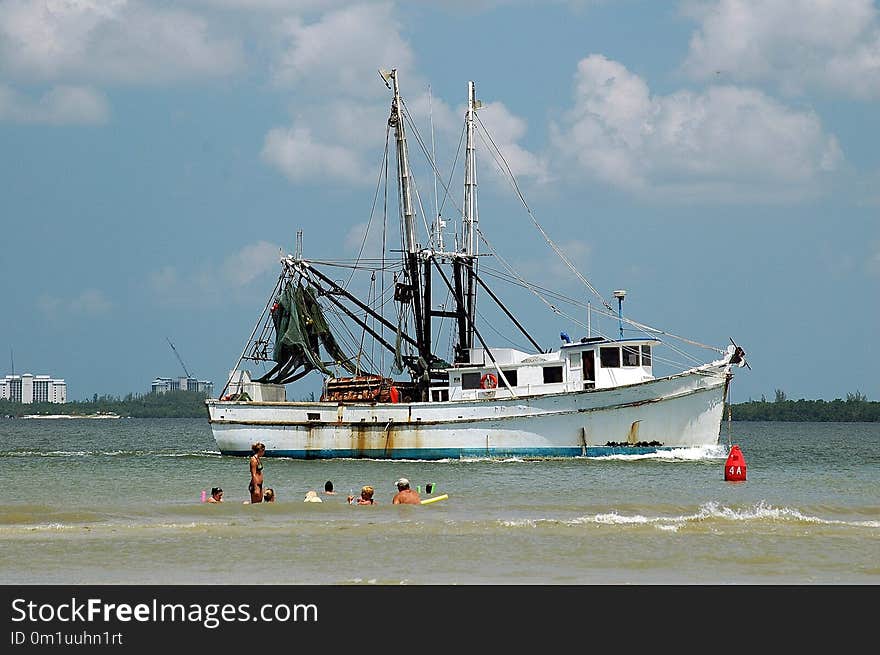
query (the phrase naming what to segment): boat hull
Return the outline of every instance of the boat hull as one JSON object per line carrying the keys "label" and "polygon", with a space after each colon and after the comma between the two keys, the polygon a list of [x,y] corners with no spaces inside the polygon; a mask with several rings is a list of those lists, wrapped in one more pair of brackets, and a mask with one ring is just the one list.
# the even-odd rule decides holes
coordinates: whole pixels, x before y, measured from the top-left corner
{"label": "boat hull", "polygon": [[468,401],[433,403],[369,403],[206,401],[216,446],[223,455],[251,455],[251,443],[264,442],[267,455],[300,459],[352,458],[433,460],[490,457],[558,457],[599,456],[614,453],[646,453],[665,449],[718,445],[729,368],[709,367],[622,387],[503,399],[486,398]]}

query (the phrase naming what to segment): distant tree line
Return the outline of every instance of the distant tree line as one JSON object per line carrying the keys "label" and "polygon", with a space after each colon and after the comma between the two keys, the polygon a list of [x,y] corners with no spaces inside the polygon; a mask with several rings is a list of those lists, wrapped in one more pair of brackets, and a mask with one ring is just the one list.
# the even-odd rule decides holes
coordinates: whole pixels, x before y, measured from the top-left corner
{"label": "distant tree line", "polygon": [[797,421],[820,422],[873,422],[880,421],[880,402],[868,401],[865,395],[858,392],[847,394],[846,399],[836,399],[831,401],[819,400],[790,400],[782,390],[777,389],[774,400],[770,403],[763,395],[760,401],[751,400],[747,402],[731,405],[731,412],[733,421]]}
{"label": "distant tree line", "polygon": [[[207,418],[206,393],[190,391],[171,391],[164,393],[129,394],[123,398],[93,395],[92,400],[67,402],[63,404],[47,403],[23,404],[0,399],[0,416],[10,416],[64,414],[83,415],[112,412],[122,416],[138,418]],[[824,400],[789,400],[784,392],[777,389],[774,401],[768,401],[764,398],[731,405],[731,413],[733,421],[880,422],[880,402],[870,401],[862,394],[858,392],[847,394],[846,399]],[[315,401],[313,392],[306,400]]]}
{"label": "distant tree line", "polygon": [[171,391],[163,393],[129,394],[122,398],[107,395],[101,396],[94,394],[92,400],[67,402],[59,404],[46,402],[26,404],[0,399],[0,416],[49,415],[57,414],[86,415],[100,413],[115,413],[121,416],[139,418],[196,418],[208,416],[205,404],[206,394],[202,392],[190,391]]}

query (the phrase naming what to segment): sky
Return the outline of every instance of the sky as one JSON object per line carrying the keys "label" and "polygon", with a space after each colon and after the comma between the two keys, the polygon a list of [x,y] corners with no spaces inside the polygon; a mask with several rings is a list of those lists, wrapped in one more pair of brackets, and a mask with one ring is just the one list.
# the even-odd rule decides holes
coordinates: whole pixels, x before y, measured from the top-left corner
{"label": "sky", "polygon": [[[449,175],[459,142],[469,80],[483,105],[478,114],[499,146],[536,221],[605,299],[625,288],[624,314],[649,325],[723,349],[733,339],[747,351],[750,369],[737,369],[730,400],[773,399],[777,388],[791,398],[834,400],[857,392],[880,401],[880,3],[870,0],[643,0],[351,2],[340,0],[1,0],[0,22],[0,374],[43,374],[66,379],[70,400],[148,392],[153,378],[183,375],[170,339],[191,375],[222,388],[277,280],[279,252],[293,252],[300,229],[306,256],[328,259],[353,258],[370,221],[391,98],[377,70],[397,68],[402,94],[426,144],[433,137],[439,169]],[[478,151],[480,227],[506,259],[552,288],[595,302],[569,269],[552,262],[546,243],[489,154]],[[557,314],[526,310],[520,315],[542,345],[559,346],[559,332],[583,330]],[[433,216],[433,181],[417,180],[422,206]],[[461,205],[460,164],[449,193]]]}

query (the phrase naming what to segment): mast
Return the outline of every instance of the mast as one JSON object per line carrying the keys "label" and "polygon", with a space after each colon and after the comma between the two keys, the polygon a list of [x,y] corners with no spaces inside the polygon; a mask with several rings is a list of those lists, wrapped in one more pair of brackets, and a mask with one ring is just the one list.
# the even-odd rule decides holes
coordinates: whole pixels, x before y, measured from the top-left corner
{"label": "mast", "polygon": [[412,200],[411,177],[409,168],[407,144],[396,68],[388,72],[380,72],[387,85],[390,79],[393,96],[389,124],[395,131],[398,166],[398,176],[404,233],[405,264],[408,280],[407,288],[395,292],[396,299],[403,303],[410,301],[412,305],[414,325],[419,355],[429,368],[431,359],[430,328],[430,313],[424,309],[430,306],[430,268],[425,276],[427,282],[424,288],[421,272],[422,266],[419,249],[415,235],[415,213]]}
{"label": "mast", "polygon": [[475,99],[475,86],[473,81],[468,81],[468,104],[466,116],[466,149],[465,170],[463,230],[464,263],[466,275],[464,282],[464,311],[467,317],[465,330],[460,334],[459,344],[462,350],[472,348],[474,341],[474,323],[476,307],[476,291],[475,276],[477,272],[478,242],[477,230],[478,226],[478,218],[476,192],[476,161],[474,132],[476,111],[482,104]]}

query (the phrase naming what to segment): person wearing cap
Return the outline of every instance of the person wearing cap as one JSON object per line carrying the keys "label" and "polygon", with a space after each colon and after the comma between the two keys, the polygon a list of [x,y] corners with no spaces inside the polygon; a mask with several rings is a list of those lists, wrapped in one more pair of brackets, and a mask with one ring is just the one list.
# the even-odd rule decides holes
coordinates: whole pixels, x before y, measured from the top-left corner
{"label": "person wearing cap", "polygon": [[395,483],[397,487],[398,491],[392,499],[392,504],[420,504],[421,500],[419,494],[410,488],[410,481],[406,478],[400,478]]}
{"label": "person wearing cap", "polygon": [[223,492],[222,488],[218,487],[213,487],[211,491],[211,496],[204,502],[213,503],[219,503],[223,502]]}

